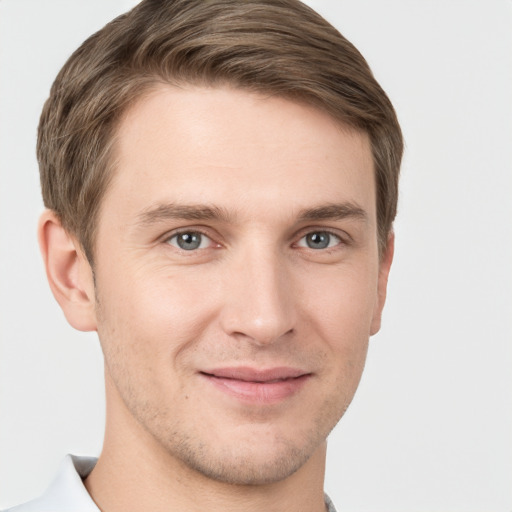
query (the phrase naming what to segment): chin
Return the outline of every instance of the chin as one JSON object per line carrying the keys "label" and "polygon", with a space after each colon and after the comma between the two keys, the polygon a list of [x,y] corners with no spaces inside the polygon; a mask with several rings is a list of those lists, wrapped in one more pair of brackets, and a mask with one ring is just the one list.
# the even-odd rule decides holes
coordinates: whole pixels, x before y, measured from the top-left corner
{"label": "chin", "polygon": [[169,454],[194,472],[213,480],[232,485],[261,485],[274,483],[284,480],[292,475],[305,465],[316,452],[325,451],[325,438],[324,433],[316,432],[296,437],[279,435],[275,432],[271,435],[261,435],[257,430],[250,436],[241,438],[232,435],[231,440],[218,438],[216,443],[209,442],[198,442],[198,438],[181,439],[178,443],[175,435],[170,444],[166,447]]}
{"label": "chin", "polygon": [[[310,456],[306,451],[291,448],[282,451],[278,454],[274,453],[263,457],[261,452],[257,455],[253,453],[232,453],[224,454],[220,453],[202,457],[198,457],[190,453],[183,462],[191,469],[210,479],[232,485],[261,485],[274,483],[284,480],[293,474],[306,463]],[[256,448],[250,451],[255,453]]]}

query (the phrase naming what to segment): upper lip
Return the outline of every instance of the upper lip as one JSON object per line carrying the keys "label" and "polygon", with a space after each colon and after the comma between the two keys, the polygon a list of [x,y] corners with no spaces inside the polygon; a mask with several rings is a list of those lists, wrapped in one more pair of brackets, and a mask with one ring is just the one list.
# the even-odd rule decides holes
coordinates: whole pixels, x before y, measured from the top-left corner
{"label": "upper lip", "polygon": [[260,369],[249,367],[228,367],[224,368],[217,368],[200,372],[217,378],[221,378],[252,382],[266,382],[290,379],[299,377],[311,373],[301,369],[290,367],[277,367],[265,369]]}

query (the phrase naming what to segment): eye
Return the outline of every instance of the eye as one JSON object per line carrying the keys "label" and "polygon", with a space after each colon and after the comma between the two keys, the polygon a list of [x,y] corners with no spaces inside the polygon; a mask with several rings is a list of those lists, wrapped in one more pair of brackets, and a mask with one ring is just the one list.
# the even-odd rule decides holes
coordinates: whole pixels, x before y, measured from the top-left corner
{"label": "eye", "polygon": [[178,233],[170,237],[167,241],[169,244],[182,250],[189,251],[193,251],[197,249],[204,249],[210,247],[212,244],[212,240],[201,232],[191,231]]}
{"label": "eye", "polygon": [[298,243],[298,247],[306,247],[311,249],[318,250],[330,248],[334,247],[338,245],[342,242],[341,238],[334,234],[326,231],[315,231],[308,234],[300,239]]}

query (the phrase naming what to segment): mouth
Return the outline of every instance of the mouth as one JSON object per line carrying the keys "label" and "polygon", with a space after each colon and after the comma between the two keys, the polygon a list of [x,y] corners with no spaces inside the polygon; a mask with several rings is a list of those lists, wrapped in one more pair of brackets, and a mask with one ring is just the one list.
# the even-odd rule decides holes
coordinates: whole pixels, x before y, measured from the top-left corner
{"label": "mouth", "polygon": [[230,396],[246,402],[269,403],[278,402],[290,397],[300,391],[312,374],[301,369],[284,367],[265,369],[258,369],[247,367],[233,367],[231,368],[220,368],[200,372],[200,375],[218,390]]}

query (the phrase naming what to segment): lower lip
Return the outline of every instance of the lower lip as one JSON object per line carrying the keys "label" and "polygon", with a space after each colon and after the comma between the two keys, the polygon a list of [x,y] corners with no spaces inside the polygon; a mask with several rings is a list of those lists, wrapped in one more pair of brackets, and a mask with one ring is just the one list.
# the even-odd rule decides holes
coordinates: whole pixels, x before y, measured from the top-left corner
{"label": "lower lip", "polygon": [[304,385],[311,375],[307,374],[296,378],[292,378],[274,382],[257,382],[218,377],[211,375],[202,374],[209,382],[222,392],[244,401],[262,403],[269,403],[278,402],[290,397],[298,392]]}

